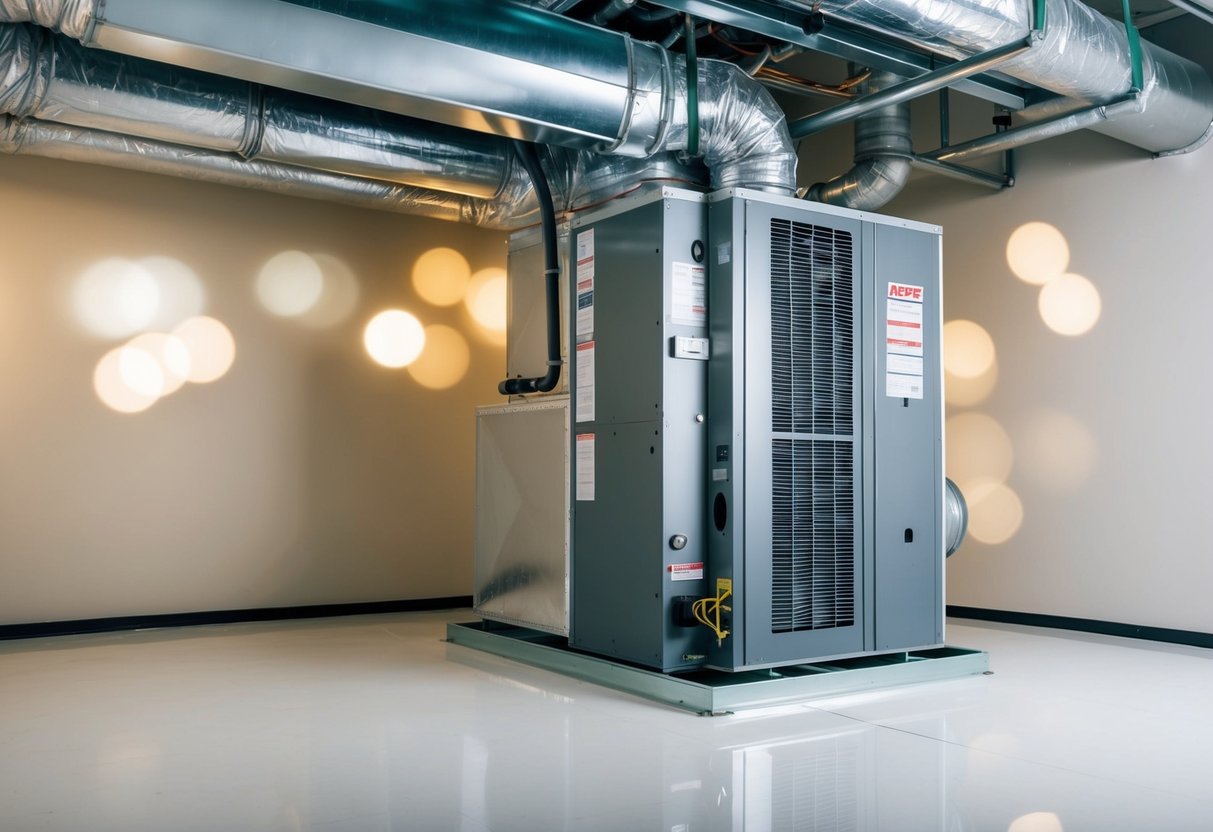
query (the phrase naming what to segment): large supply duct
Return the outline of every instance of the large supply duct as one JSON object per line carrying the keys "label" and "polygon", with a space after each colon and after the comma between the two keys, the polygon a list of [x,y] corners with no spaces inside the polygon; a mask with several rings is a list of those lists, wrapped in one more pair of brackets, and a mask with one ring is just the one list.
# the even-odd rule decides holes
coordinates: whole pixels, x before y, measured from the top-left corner
{"label": "large supply duct", "polygon": [[[699,62],[698,107],[688,107],[687,68],[662,47],[535,9],[489,0],[437,3],[420,0],[369,0],[356,4],[332,0],[63,0],[0,0],[0,19],[56,28],[86,45],[421,118],[475,131],[636,158],[697,148],[717,188],[743,186],[787,194],[794,192],[796,156],[786,130],[784,115],[764,88],[730,63]],[[289,30],[289,39],[268,35]]]}
{"label": "large supply duct", "polygon": [[[1031,49],[999,65],[997,71],[1082,103],[1102,103],[1126,94],[1132,87],[1132,58],[1125,28],[1077,0],[1047,0],[1045,4],[1045,37]],[[942,55],[959,59],[1025,39],[1032,28],[1033,3],[1022,0],[966,0],[962,2],[918,2],[914,0],[824,0],[812,3],[789,0],[785,4],[805,12],[820,11],[825,17],[890,36]],[[1213,83],[1206,72],[1193,62],[1144,41],[1142,45],[1143,86],[1140,96],[1142,109],[1091,128],[1154,153],[1181,151],[1207,139],[1213,122]]]}

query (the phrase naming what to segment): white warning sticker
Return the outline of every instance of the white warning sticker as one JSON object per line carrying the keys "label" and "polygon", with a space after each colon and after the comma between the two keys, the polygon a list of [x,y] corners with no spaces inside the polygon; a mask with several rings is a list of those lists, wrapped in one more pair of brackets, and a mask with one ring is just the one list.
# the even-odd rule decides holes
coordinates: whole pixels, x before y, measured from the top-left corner
{"label": "white warning sticker", "polygon": [[575,497],[577,501],[595,501],[595,434],[591,433],[576,434],[576,480]]}
{"label": "white warning sticker", "polygon": [[921,286],[889,282],[886,306],[886,395],[890,397],[922,399],[924,395],[924,373],[923,310],[924,290]]}
{"label": "white warning sticker", "polygon": [[594,291],[595,269],[595,240],[594,227],[579,232],[577,237],[576,290],[576,334],[578,342],[593,340],[594,330]]}
{"label": "white warning sticker", "polygon": [[576,368],[575,421],[579,423],[596,420],[596,394],[595,381],[596,341],[589,341],[576,345]]}
{"label": "white warning sticker", "polygon": [[666,568],[672,581],[680,581],[699,580],[704,577],[704,562],[695,562],[693,563],[684,563],[672,564]]}
{"label": "white warning sticker", "polygon": [[673,262],[672,267],[672,297],[671,322],[701,326],[706,325],[707,303],[706,280],[705,270],[703,266],[682,262]]}

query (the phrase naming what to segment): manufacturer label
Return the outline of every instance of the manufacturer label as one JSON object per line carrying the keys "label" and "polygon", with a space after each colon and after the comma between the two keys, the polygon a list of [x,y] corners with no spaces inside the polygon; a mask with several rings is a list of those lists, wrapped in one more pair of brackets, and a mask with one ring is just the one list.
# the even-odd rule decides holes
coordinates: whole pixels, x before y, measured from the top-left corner
{"label": "manufacturer label", "polygon": [[596,420],[596,367],[596,342],[589,341],[576,346],[576,370],[575,421],[579,423]]}
{"label": "manufacturer label", "polygon": [[577,501],[595,501],[595,434],[591,433],[576,434],[576,482],[575,497]]}
{"label": "manufacturer label", "polygon": [[684,563],[672,564],[666,568],[669,573],[672,581],[680,581],[699,580],[703,578],[704,574],[704,563],[700,562]]}
{"label": "manufacturer label", "polygon": [[886,305],[886,397],[922,399],[924,394],[923,326],[924,290],[922,286],[889,282]]}
{"label": "manufacturer label", "polygon": [[707,301],[705,267],[690,263],[674,262],[671,267],[672,275],[672,299],[671,318],[672,322],[700,326],[706,325]]}
{"label": "manufacturer label", "polygon": [[578,342],[592,340],[594,333],[594,290],[595,268],[595,236],[593,227],[581,231],[577,236],[576,291],[576,333]]}

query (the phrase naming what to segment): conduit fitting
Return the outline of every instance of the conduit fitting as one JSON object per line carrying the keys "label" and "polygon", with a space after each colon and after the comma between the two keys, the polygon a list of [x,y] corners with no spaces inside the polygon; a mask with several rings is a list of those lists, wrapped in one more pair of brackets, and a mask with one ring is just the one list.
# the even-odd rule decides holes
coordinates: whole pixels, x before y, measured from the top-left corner
{"label": "conduit fitting", "polygon": [[[827,182],[813,185],[806,194],[806,199],[861,210],[877,210],[893,199],[903,188],[913,167],[913,152],[909,103],[905,102],[879,109],[861,116],[854,121],[855,165],[851,170]],[[889,72],[873,71],[860,87],[860,94],[871,94],[905,80]]]}

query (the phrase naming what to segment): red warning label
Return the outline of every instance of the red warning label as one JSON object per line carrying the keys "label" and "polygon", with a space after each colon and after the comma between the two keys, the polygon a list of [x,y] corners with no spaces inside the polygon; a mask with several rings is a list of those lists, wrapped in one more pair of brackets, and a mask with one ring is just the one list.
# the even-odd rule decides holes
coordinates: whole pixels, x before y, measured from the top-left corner
{"label": "red warning label", "polygon": [[704,562],[695,562],[693,563],[685,563],[673,564],[667,567],[667,571],[670,573],[671,579],[675,581],[696,580],[702,579],[704,575]]}

